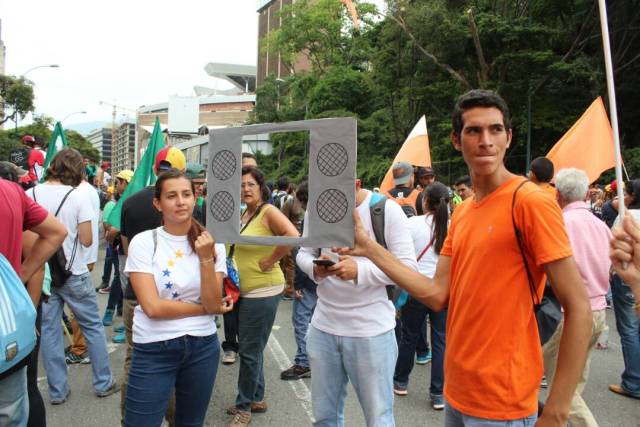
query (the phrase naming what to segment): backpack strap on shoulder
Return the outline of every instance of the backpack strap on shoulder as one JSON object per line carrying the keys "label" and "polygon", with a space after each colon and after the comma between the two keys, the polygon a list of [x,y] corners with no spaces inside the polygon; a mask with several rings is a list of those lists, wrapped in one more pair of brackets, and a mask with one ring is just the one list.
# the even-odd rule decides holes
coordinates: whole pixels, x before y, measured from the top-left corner
{"label": "backpack strap on shoulder", "polygon": [[525,250],[522,233],[518,227],[515,220],[515,210],[516,196],[519,190],[530,180],[524,179],[516,188],[513,194],[511,208],[511,212],[512,222],[518,246],[524,265],[530,290],[532,301],[535,308],[541,304],[537,294],[533,280],[533,277],[525,255]]}
{"label": "backpack strap on shoulder", "polygon": [[379,193],[372,193],[369,205],[372,226],[376,241],[386,249],[387,247],[384,233],[385,227],[385,206],[387,199],[385,196]]}

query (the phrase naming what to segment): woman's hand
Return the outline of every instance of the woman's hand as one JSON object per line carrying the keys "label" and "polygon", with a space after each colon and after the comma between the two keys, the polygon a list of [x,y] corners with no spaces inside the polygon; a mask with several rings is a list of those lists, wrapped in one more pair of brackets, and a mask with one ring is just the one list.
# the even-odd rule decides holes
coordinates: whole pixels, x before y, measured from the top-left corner
{"label": "woman's hand", "polygon": [[342,255],[360,256],[367,257],[369,253],[368,251],[371,245],[375,242],[369,236],[363,225],[358,213],[355,209],[353,215],[355,228],[354,236],[355,244],[353,248],[333,248],[333,252],[336,252]]}
{"label": "woman's hand", "polygon": [[222,298],[220,307],[219,314],[224,314],[229,312],[233,310],[234,306],[233,300],[231,296],[226,296]]}
{"label": "woman's hand", "polygon": [[215,257],[215,242],[211,234],[207,231],[203,231],[200,235],[195,242],[195,249],[200,261],[207,261]]}
{"label": "woman's hand", "polygon": [[632,216],[628,212],[623,219],[622,226],[617,226],[612,229],[613,237],[611,244],[610,257],[614,268],[616,272],[624,282],[630,285],[635,285],[640,284],[640,228]]}
{"label": "woman's hand", "polygon": [[275,263],[269,258],[271,257],[266,257],[261,259],[258,263],[260,268],[262,272],[267,272],[273,269]]}

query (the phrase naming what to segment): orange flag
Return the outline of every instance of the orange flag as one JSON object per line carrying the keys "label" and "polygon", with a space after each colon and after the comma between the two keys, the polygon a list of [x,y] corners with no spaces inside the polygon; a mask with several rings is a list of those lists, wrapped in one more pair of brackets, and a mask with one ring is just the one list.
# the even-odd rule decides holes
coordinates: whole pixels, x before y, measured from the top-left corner
{"label": "orange flag", "polygon": [[[428,135],[425,116],[422,116],[406,139],[398,153],[394,159],[393,163],[404,161],[412,165],[426,167],[431,165],[431,161]],[[380,186],[381,192],[386,192],[394,187],[391,164]]]}
{"label": "orange flag", "polygon": [[546,157],[553,162],[556,173],[561,169],[571,167],[580,169],[586,172],[591,182],[596,181],[603,172],[615,166],[615,158],[613,132],[601,97],[598,97],[580,118],[554,146],[549,152]]}
{"label": "orange flag", "polygon": [[340,0],[345,6],[351,15],[351,17],[355,30],[359,29],[359,19],[356,8],[352,0]]}

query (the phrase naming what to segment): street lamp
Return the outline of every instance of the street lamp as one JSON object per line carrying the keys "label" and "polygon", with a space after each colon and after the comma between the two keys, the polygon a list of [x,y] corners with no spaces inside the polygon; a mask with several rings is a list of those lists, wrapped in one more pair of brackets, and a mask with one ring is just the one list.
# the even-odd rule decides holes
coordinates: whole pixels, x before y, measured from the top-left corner
{"label": "street lamp", "polygon": [[21,77],[25,77],[28,73],[34,70],[41,68],[59,68],[59,65],[57,64],[51,64],[49,65],[41,65],[33,67],[29,69],[21,75]]}
{"label": "street lamp", "polygon": [[61,122],[62,123],[70,117],[77,114],[87,114],[87,112],[85,111],[78,111],[69,114],[62,119]]}

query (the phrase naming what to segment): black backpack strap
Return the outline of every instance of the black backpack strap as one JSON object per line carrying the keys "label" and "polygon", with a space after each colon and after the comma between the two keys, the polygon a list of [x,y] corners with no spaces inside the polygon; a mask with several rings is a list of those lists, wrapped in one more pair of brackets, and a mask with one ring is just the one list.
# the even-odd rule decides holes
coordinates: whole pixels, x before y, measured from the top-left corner
{"label": "black backpack strap", "polygon": [[387,199],[386,197],[382,197],[370,205],[370,213],[372,226],[375,238],[378,243],[386,249],[387,248],[384,231],[385,231],[385,207]]}
{"label": "black backpack strap", "polygon": [[529,180],[525,178],[518,186],[513,193],[511,211],[512,222],[518,245],[519,250],[524,264],[530,289],[531,297],[534,307],[534,308],[539,306],[541,302],[537,294],[532,274],[527,262],[525,252],[524,244],[522,240],[522,233],[516,224],[514,211],[515,211],[516,196],[518,192]]}

